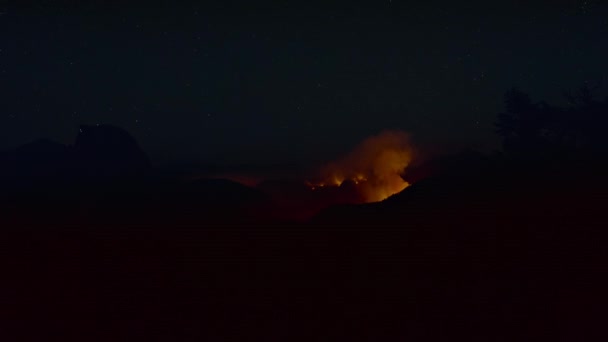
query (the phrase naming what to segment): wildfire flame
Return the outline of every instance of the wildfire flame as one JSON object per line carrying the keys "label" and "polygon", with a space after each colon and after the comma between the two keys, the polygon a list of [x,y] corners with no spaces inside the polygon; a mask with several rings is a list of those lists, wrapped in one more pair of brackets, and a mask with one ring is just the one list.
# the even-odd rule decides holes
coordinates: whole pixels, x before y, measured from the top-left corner
{"label": "wildfire flame", "polygon": [[368,138],[358,145],[346,156],[323,167],[320,172],[320,181],[307,183],[312,190],[330,186],[337,187],[344,186],[346,181],[354,184],[357,193],[363,202],[374,202],[381,201],[403,190],[409,185],[401,176],[411,162],[413,155],[413,151],[407,134],[400,131],[386,131]]}

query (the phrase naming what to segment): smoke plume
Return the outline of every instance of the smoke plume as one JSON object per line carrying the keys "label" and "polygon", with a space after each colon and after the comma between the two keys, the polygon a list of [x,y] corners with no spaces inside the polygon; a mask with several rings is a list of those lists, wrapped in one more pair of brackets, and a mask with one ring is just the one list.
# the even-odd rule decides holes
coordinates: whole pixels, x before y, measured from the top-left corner
{"label": "smoke plume", "polygon": [[401,131],[385,131],[375,136],[369,137],[353,149],[349,154],[338,160],[330,163],[320,170],[320,181],[311,183],[313,189],[331,186],[338,187],[354,187],[359,197],[359,201],[366,202],[377,202],[403,190],[409,185],[401,176],[412,160],[413,152],[408,135]]}

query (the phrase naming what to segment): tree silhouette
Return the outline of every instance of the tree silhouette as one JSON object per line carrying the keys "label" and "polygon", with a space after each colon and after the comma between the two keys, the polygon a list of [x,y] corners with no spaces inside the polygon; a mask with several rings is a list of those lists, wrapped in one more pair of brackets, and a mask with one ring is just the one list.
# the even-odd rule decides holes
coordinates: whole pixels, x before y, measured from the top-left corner
{"label": "tree silhouette", "polygon": [[508,91],[505,95],[505,106],[506,112],[499,113],[496,124],[497,132],[503,139],[503,147],[505,152],[523,157],[530,157],[539,154],[544,146],[543,141],[547,135],[547,129],[550,124],[551,117],[550,116],[551,108],[545,104],[534,103],[526,93],[514,88]]}
{"label": "tree silhouette", "polygon": [[590,87],[586,85],[578,90],[575,94],[566,93],[566,97],[569,101],[572,107],[566,110],[566,119],[563,125],[567,124],[569,131],[569,137],[575,145],[588,154],[596,156],[605,155],[608,151],[608,141],[606,131],[608,128],[608,98],[603,101],[598,100],[596,94],[600,86]]}
{"label": "tree silhouette", "polygon": [[533,102],[527,94],[517,89],[511,89],[505,95],[505,112],[499,113],[495,124],[497,133],[502,137],[504,152],[509,156],[530,161],[535,160],[551,160],[567,158],[572,159],[578,159],[583,158],[596,160],[605,158],[608,139],[605,133],[608,128],[608,100],[598,101],[596,95],[598,88],[585,85],[574,93],[566,93],[565,96],[570,104],[564,108],[553,106],[543,102],[537,103]]}

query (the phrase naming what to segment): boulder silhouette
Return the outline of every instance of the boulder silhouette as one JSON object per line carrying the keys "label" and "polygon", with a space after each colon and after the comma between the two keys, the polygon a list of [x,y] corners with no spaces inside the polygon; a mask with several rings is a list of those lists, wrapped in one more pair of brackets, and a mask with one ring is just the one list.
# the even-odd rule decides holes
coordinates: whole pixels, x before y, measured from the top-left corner
{"label": "boulder silhouette", "polygon": [[82,125],[74,146],[74,151],[81,177],[90,178],[101,178],[132,177],[141,176],[151,168],[150,160],[135,140],[127,131],[112,125],[100,125],[96,126]]}

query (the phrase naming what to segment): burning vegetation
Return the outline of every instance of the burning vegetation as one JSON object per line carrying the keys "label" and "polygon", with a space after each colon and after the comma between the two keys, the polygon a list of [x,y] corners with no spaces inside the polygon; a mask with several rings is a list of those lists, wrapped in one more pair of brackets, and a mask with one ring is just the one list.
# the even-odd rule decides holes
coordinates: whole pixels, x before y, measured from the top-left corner
{"label": "burning vegetation", "polygon": [[318,179],[307,183],[310,189],[317,191],[340,188],[344,194],[349,196],[349,202],[376,202],[381,201],[403,190],[409,185],[401,176],[412,160],[413,152],[407,133],[399,131],[386,131],[366,139],[352,150],[349,154],[338,160],[330,163],[321,168]]}

